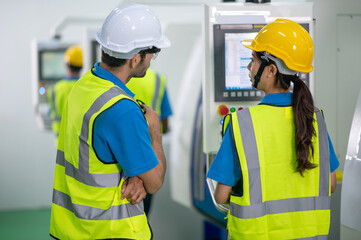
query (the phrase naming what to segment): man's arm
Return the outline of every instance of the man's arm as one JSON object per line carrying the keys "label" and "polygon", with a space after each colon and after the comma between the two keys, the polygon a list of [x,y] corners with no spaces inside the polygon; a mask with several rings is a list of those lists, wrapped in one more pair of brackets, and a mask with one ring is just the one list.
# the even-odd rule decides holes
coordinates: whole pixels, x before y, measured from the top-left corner
{"label": "man's arm", "polygon": [[137,176],[143,180],[144,186],[148,193],[153,194],[159,190],[163,183],[164,178],[166,169],[166,161],[162,146],[162,136],[160,130],[160,124],[158,116],[156,112],[146,105],[142,105],[146,111],[145,116],[148,122],[149,126],[149,132],[151,139],[151,145],[157,158],[159,162],[154,168]]}
{"label": "man's arm", "polygon": [[168,118],[165,118],[161,120],[162,122],[162,133],[164,134],[168,132]]}

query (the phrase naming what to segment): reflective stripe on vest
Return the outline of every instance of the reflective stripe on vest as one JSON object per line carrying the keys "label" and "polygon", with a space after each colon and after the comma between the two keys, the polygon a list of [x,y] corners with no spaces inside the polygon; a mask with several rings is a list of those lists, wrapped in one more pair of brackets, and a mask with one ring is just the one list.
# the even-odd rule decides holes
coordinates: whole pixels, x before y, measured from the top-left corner
{"label": "reflective stripe on vest", "polygon": [[94,124],[98,116],[118,102],[124,100],[132,101],[136,104],[135,100],[120,88],[109,81],[104,80],[93,74],[91,69],[80,79],[72,90],[65,105],[64,115],[61,123],[61,127],[54,178],[53,201],[51,213],[50,234],[59,239],[151,239],[151,234],[143,207],[143,201],[133,206],[126,198],[122,199],[121,187],[127,178],[121,166],[116,162],[108,164],[101,161],[93,148],[93,134]]}
{"label": "reflective stripe on vest", "polygon": [[[326,124],[320,111],[317,108],[314,115],[317,120],[314,125],[318,136],[313,139],[317,142],[315,151],[318,155],[318,168],[309,171],[318,171],[313,174],[316,178],[314,182],[318,182],[319,186],[315,185],[316,194],[313,195],[312,190],[302,197],[302,193],[293,197],[291,193],[286,194],[287,198],[282,198],[282,191],[272,197],[279,196],[270,200],[271,186],[261,182],[269,176],[275,176],[266,174],[274,174],[276,168],[271,169],[267,168],[267,162],[262,162],[266,159],[277,158],[277,154],[273,155],[265,155],[273,147],[268,145],[263,146],[265,140],[274,138],[277,143],[281,143],[287,139],[282,136],[292,136],[290,134],[277,136],[274,131],[267,131],[267,125],[253,125],[254,121],[258,122],[272,112],[267,106],[255,106],[251,110],[247,108],[231,115],[231,130],[235,143],[235,150],[240,162],[243,174],[243,182],[249,182],[244,187],[244,196],[231,195],[230,207],[228,215],[228,227],[232,239],[262,239],[267,236],[271,239],[281,239],[288,235],[287,231],[292,231],[292,226],[300,227],[305,225],[292,225],[300,212],[307,215],[310,219],[306,218],[301,220],[321,221],[322,227],[322,231],[317,233],[318,225],[315,228],[316,233],[310,230],[310,234],[321,234],[316,237],[310,237],[304,238],[307,234],[297,234],[294,232],[292,236],[298,239],[327,239],[327,218],[329,221],[330,197],[330,166],[328,142]],[[270,123],[273,123],[278,117],[289,112],[286,108],[278,108],[277,113],[282,115],[276,115]],[[283,231],[281,226],[276,225],[290,218],[294,219]],[[275,221],[276,228],[268,226],[267,221],[271,221],[271,219]],[[323,220],[317,219],[320,215],[324,216]],[[290,154],[293,150],[288,150],[286,154]],[[279,155],[280,159],[284,159],[284,155]],[[283,122],[289,124],[291,120]],[[266,132],[261,134],[263,128]],[[301,184],[300,187],[308,187]],[[237,227],[240,223],[243,227]],[[279,190],[279,185],[275,188]],[[267,234],[269,229],[270,235]],[[292,125],[288,125],[286,129]],[[310,214],[314,211],[314,215]]]}
{"label": "reflective stripe on vest", "polygon": [[54,115],[54,120],[59,122],[61,121],[61,117],[59,116],[57,107],[56,106],[55,90],[55,88],[54,88],[51,93],[52,105],[55,116]]}
{"label": "reflective stripe on vest", "polygon": [[53,189],[53,203],[65,208],[75,214],[78,218],[88,220],[115,220],[127,218],[143,214],[144,212],[143,205],[138,204],[134,205],[130,203],[115,206],[111,206],[110,208],[106,210],[88,206],[77,204],[73,204],[70,196],[62,192]]}
{"label": "reflective stripe on vest", "polygon": [[152,101],[152,108],[155,112],[156,111],[158,98],[159,98],[161,84],[161,80],[160,77],[158,73],[156,73],[156,84],[154,93]]}
{"label": "reflective stripe on vest", "polygon": [[274,214],[288,212],[315,210],[324,210],[329,209],[330,204],[329,191],[329,155],[327,133],[326,126],[322,116],[319,110],[315,111],[319,129],[319,148],[320,162],[319,166],[320,170],[319,183],[319,197],[310,197],[286,199],[277,200],[262,202],[262,187],[261,183],[259,159],[256,141],[252,119],[248,108],[237,112],[238,121],[244,148],[245,157],[249,171],[250,206],[242,206],[232,202],[230,204],[230,214],[236,217],[245,219],[261,217],[267,214]]}
{"label": "reflective stripe on vest", "polygon": [[[88,186],[103,187],[115,187],[119,185],[121,178],[126,179],[123,173],[93,174],[89,173],[89,146],[87,142],[89,134],[89,122],[92,116],[97,112],[111,99],[121,94],[128,96],[123,90],[117,87],[112,87],[96,99],[84,116],[81,131],[79,138],[79,169],[76,168],[65,159],[64,152],[58,150],[57,153],[56,163],[65,167],[65,174]],[[96,208],[72,203],[70,196],[55,189],[53,189],[53,203],[63,207],[76,214],[80,218],[90,220],[114,220],[136,216],[144,213],[142,202],[135,205],[129,204],[125,204],[118,206],[113,206],[106,211]],[[103,212],[102,217],[99,217],[99,212]]]}
{"label": "reflective stripe on vest", "polygon": [[74,178],[78,181],[90,186],[103,187],[111,187],[118,186],[121,178],[119,173],[97,174],[89,174],[89,146],[87,142],[89,134],[89,122],[92,115],[99,111],[109,100],[121,94],[128,96],[123,90],[117,87],[112,87],[107,91],[102,94],[92,105],[89,109],[84,116],[82,126],[81,133],[79,137],[79,169],[75,168],[72,164],[67,161],[64,156],[64,153],[58,150],[57,154],[57,158],[56,162],[60,165],[65,166],[66,171],[66,175]]}

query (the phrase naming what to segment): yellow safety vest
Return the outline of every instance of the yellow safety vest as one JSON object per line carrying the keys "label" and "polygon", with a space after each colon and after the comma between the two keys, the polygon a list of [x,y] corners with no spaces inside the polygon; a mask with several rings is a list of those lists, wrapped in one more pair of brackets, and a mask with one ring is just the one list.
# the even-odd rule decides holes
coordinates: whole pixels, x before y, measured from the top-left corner
{"label": "yellow safety vest", "polygon": [[142,78],[133,78],[128,82],[126,86],[135,94],[134,98],[138,99],[144,102],[148,106],[158,113],[158,116],[161,117],[161,105],[165,90],[166,79],[164,75],[159,74],[148,68],[146,75]]}
{"label": "yellow safety vest", "polygon": [[72,80],[62,79],[55,84],[54,88],[50,88],[48,91],[47,95],[47,99],[50,109],[50,116],[53,120],[52,125],[52,129],[58,139],[59,133],[60,123],[63,109],[67,100],[67,98],[71,90],[76,82],[76,80]]}
{"label": "yellow safety vest", "polygon": [[231,194],[227,228],[232,240],[242,239],[263,240],[298,239],[328,239],[330,220],[330,164],[327,132],[325,122],[320,111],[316,109],[314,116],[314,123],[316,135],[313,139],[314,157],[310,160],[318,166],[304,173],[304,178],[296,170],[295,133],[293,111],[291,106],[280,107],[267,105],[258,105],[231,114],[230,126],[241,170],[243,185],[243,195]]}
{"label": "yellow safety vest", "polygon": [[112,82],[94,76],[90,70],[75,84],[68,98],[62,117],[54,179],[53,198],[52,204],[50,234],[58,239],[108,239],[115,238],[138,239],[151,239],[151,234],[143,208],[143,202],[133,206],[127,199],[121,200],[121,187],[126,178],[119,163],[103,163],[98,158],[93,148],[93,124],[98,115],[120,101],[135,101]]}

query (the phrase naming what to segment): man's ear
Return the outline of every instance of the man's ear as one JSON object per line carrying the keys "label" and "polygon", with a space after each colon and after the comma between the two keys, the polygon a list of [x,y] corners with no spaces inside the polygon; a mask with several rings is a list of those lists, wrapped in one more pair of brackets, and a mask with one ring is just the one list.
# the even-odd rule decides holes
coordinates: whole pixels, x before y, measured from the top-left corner
{"label": "man's ear", "polygon": [[139,53],[137,54],[131,59],[130,60],[130,66],[133,68],[137,66],[141,61],[141,57]]}
{"label": "man's ear", "polygon": [[275,77],[278,71],[277,66],[276,68],[275,64],[272,64],[268,66],[267,76],[271,78]]}

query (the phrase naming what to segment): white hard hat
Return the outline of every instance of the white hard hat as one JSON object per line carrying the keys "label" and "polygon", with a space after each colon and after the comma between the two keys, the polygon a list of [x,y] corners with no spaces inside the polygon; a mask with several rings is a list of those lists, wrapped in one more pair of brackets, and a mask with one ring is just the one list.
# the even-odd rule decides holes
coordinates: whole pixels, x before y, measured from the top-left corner
{"label": "white hard hat", "polygon": [[101,46],[103,51],[109,55],[116,58],[129,59],[133,58],[139,51],[151,48],[154,46],[160,49],[170,47],[170,40],[162,34],[160,22],[149,6],[138,4],[126,4],[114,9],[108,16],[102,26],[98,31],[96,35],[96,39]]}

